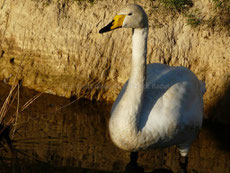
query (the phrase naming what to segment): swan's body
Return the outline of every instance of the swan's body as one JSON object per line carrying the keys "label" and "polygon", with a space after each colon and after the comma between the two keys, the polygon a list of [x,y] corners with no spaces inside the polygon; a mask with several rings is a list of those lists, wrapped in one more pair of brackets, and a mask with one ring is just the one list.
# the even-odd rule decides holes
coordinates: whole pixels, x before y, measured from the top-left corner
{"label": "swan's body", "polygon": [[[142,149],[164,147],[175,145],[177,145],[182,155],[186,155],[192,142],[195,138],[201,126],[202,120],[203,103],[202,100],[202,93],[200,89],[200,82],[192,72],[185,68],[181,67],[171,67],[161,64],[151,64],[147,66],[147,75],[146,86],[142,94],[134,82],[134,84],[128,81],[123,88],[113,106],[111,113],[111,118],[109,124],[110,135],[114,143],[119,147],[125,150],[134,151]],[[128,87],[132,87],[128,93],[127,91]]]}
{"label": "swan's body", "polygon": [[178,147],[182,156],[186,156],[192,142],[197,135],[202,124],[203,110],[203,95],[205,91],[205,87],[190,70],[183,67],[172,67],[161,64],[151,64],[146,66],[147,41],[148,33],[148,20],[144,11],[140,6],[134,5],[129,5],[118,14],[111,23],[100,31],[102,33],[120,27],[133,28],[133,34],[132,38],[133,42],[132,63],[131,76],[124,86],[113,106],[109,123],[109,128],[111,139],[119,148],[130,151],[137,151],[141,149],[164,147],[175,145]]}

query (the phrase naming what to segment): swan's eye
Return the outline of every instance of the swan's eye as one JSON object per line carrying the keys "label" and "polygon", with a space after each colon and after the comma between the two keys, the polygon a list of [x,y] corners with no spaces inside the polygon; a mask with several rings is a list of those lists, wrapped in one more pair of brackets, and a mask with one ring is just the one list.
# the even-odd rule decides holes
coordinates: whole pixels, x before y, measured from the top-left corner
{"label": "swan's eye", "polygon": [[133,13],[129,13],[128,16],[131,16],[132,14]]}

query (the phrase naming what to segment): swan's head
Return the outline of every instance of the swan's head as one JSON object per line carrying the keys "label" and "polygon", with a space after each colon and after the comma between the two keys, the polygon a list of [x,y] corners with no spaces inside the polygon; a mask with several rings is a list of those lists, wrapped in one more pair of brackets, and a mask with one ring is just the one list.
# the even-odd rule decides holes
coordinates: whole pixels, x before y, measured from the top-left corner
{"label": "swan's head", "polygon": [[146,14],[142,7],[138,5],[134,4],[130,5],[129,5],[122,9],[113,19],[111,23],[110,23],[99,31],[99,33],[102,33],[106,32],[119,28],[143,28],[148,26],[148,19]]}

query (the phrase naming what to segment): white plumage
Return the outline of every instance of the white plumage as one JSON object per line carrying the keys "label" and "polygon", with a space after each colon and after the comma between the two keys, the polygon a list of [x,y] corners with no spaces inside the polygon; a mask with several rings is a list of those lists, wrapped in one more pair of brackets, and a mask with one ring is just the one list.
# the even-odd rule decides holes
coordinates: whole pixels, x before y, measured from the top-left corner
{"label": "white plumage", "polygon": [[202,123],[203,111],[203,99],[202,97],[206,90],[204,85],[189,69],[182,67],[171,67],[167,65],[157,63],[146,65],[147,42],[148,32],[148,19],[143,9],[137,5],[129,5],[120,12],[109,25],[102,29],[100,33],[115,29],[120,27],[133,29],[132,44],[132,66],[129,80],[127,81],[112,107],[111,116],[109,123],[109,128],[111,139],[119,148],[130,151],[137,151],[143,149],[166,147],[176,144],[182,156],[187,156],[192,141],[196,138]]}

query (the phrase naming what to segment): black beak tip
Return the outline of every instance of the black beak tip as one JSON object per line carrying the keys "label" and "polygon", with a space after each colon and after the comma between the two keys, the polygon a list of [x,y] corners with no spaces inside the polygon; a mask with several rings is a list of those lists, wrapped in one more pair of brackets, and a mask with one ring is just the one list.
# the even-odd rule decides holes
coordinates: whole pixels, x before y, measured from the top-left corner
{"label": "black beak tip", "polygon": [[112,23],[113,25],[114,20],[111,22],[106,26],[99,30],[100,35],[101,34],[105,32],[111,31]]}
{"label": "black beak tip", "polygon": [[109,27],[107,26],[99,30],[100,35],[101,34],[107,32],[111,30],[110,27],[109,25]]}
{"label": "black beak tip", "polygon": [[103,30],[103,28],[99,30],[100,35],[101,34],[104,33]]}

